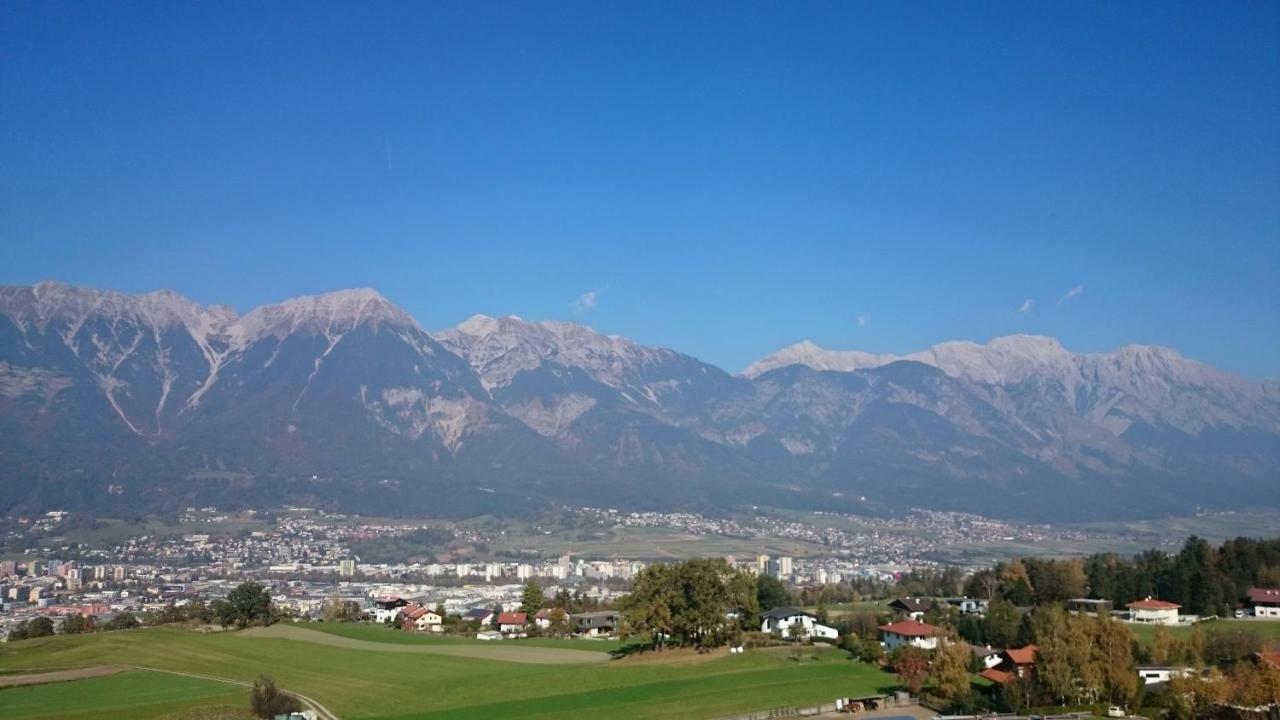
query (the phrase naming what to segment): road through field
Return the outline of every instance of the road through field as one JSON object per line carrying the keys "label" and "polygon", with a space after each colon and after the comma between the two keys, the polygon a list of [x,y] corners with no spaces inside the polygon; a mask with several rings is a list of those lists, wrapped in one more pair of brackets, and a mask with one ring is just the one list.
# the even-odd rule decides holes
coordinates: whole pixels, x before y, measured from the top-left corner
{"label": "road through field", "polygon": [[406,644],[374,642],[325,633],[285,624],[277,624],[267,627],[251,629],[237,633],[237,637],[254,638],[275,638],[314,643],[347,649],[388,653],[432,654],[531,664],[576,664],[605,662],[611,658],[607,653],[597,651],[527,646],[520,646],[518,640],[494,640],[492,645],[470,644]]}
{"label": "road through field", "polygon": [[89,667],[36,673],[9,675],[0,675],[0,688],[68,681],[110,675],[120,672],[123,668],[116,666],[105,665]]}

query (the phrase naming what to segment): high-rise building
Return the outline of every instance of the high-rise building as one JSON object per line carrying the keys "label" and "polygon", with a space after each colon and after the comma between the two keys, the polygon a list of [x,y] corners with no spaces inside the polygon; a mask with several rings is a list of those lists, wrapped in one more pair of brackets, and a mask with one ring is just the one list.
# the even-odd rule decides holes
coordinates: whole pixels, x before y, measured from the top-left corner
{"label": "high-rise building", "polygon": [[778,578],[789,577],[793,574],[792,558],[788,556],[780,556],[777,561]]}
{"label": "high-rise building", "polygon": [[770,556],[766,554],[761,554],[757,556],[755,566],[757,574],[764,575],[769,573],[770,567]]}
{"label": "high-rise building", "polygon": [[355,575],[356,571],[356,564],[354,559],[342,559],[339,563],[339,575],[343,577],[351,577]]}

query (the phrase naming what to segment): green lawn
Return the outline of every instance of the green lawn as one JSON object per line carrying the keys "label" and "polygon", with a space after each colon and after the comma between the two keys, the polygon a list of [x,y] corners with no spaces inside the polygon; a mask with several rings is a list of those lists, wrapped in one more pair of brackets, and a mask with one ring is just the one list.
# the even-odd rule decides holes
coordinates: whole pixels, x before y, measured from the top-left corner
{"label": "green lawn", "polygon": [[8,720],[57,718],[67,720],[78,718],[128,717],[134,720],[167,717],[192,708],[210,705],[248,707],[248,690],[222,683],[162,674],[137,671],[110,676],[65,682],[0,689],[0,715]]}
{"label": "green lawn", "polygon": [[[1241,619],[1221,619],[1200,623],[1194,626],[1182,626],[1167,628],[1173,638],[1182,638],[1191,634],[1193,627],[1198,628],[1205,633],[1246,631],[1259,634],[1269,643],[1280,643],[1280,621],[1264,621]],[[1135,637],[1146,644],[1152,641],[1156,631],[1156,626],[1144,624],[1128,624]]]}
{"label": "green lawn", "polygon": [[[170,669],[248,681],[265,672],[274,676],[281,686],[311,696],[344,718],[503,718],[604,716],[650,718],[710,717],[788,705],[809,705],[893,685],[894,677],[830,649],[813,651],[817,660],[797,661],[784,654],[756,650],[742,655],[713,657],[672,654],[580,665],[536,665],[438,655],[412,655],[347,649],[274,638],[257,638],[239,633],[201,634],[173,627],[80,636],[59,636],[0,645],[0,669],[81,666],[113,663]],[[111,691],[141,707],[172,698]],[[58,692],[79,696],[89,680],[61,684]],[[129,674],[92,680],[99,689],[128,678]],[[13,697],[0,690],[0,708]],[[51,716],[74,710],[49,707]],[[150,717],[131,710],[116,716]]]}
{"label": "green lawn", "polygon": [[479,640],[472,636],[440,635],[403,631],[379,624],[359,623],[310,623],[302,627],[341,636],[370,641],[403,644],[483,644],[490,645],[496,642],[518,646],[547,647],[611,652],[622,647],[621,641],[602,639],[598,640],[586,639],[529,638],[495,641]]}

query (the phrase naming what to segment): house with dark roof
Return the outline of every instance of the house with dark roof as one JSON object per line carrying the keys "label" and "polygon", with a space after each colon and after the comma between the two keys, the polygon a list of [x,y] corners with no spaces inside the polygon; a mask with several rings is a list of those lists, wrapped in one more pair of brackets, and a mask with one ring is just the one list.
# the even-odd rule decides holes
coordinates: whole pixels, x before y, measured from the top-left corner
{"label": "house with dark roof", "polygon": [[494,616],[492,610],[485,608],[473,608],[463,615],[463,620],[478,621],[482,626],[486,626],[493,622]]}
{"label": "house with dark roof", "polygon": [[980,598],[958,597],[951,597],[944,600],[947,605],[956,609],[963,615],[976,615],[980,616],[985,615],[989,604],[988,600]]}
{"label": "house with dark roof", "polygon": [[933,606],[933,601],[928,598],[919,598],[907,597],[896,599],[887,605],[901,618],[910,619],[921,620],[926,612],[928,612]]}
{"label": "house with dark roof", "polygon": [[374,618],[376,622],[387,622],[395,618],[405,606],[409,605],[409,601],[397,596],[385,596],[374,599]]}
{"label": "house with dark roof", "polygon": [[938,640],[944,633],[941,629],[930,624],[914,619],[910,619],[878,627],[881,633],[882,642],[886,650],[891,651],[899,647],[908,645],[927,650],[936,649]]}
{"label": "house with dark roof", "polygon": [[815,616],[793,607],[783,606],[773,608],[762,614],[761,632],[780,634],[784,639],[810,639],[837,640],[840,635],[836,629],[819,623]]}
{"label": "house with dark roof", "polygon": [[1112,611],[1114,606],[1111,600],[1092,598],[1073,598],[1066,601],[1066,608],[1068,612],[1078,614],[1109,615]]}
{"label": "house with dark roof", "polygon": [[615,611],[599,611],[574,614],[571,619],[574,630],[578,635],[589,637],[603,637],[615,635],[620,622],[620,615]]}

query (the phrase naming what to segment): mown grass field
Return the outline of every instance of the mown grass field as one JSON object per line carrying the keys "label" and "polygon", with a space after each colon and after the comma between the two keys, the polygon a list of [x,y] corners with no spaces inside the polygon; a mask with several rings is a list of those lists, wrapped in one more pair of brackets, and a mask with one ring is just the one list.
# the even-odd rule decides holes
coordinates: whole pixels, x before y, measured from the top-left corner
{"label": "mown grass field", "polygon": [[[789,705],[809,705],[892,686],[895,677],[848,659],[845,653],[831,649],[813,650],[811,659],[797,661],[786,652],[753,651],[742,655],[699,655],[688,652],[671,652],[589,664],[541,665],[426,654],[409,654],[330,647],[312,642],[229,633],[201,634],[178,628],[159,628],[81,636],[59,636],[0,645],[0,669],[69,667],[114,664],[153,667],[246,681],[268,672],[283,687],[310,696],[343,718],[519,718],[620,717],[653,719],[709,717]],[[154,695],[129,674],[38,687],[0,690],[0,715],[9,718],[165,717],[151,710],[167,702],[194,702],[162,695],[160,691],[178,678],[162,677],[154,683]],[[109,712],[84,715],[85,705],[47,705],[39,700],[57,695],[109,697],[114,704]],[[226,697],[209,696],[209,702],[226,705]],[[21,699],[22,714],[10,712]]]}
{"label": "mown grass field", "polygon": [[523,647],[539,647],[612,652],[621,648],[623,644],[619,640],[599,639],[524,638],[515,640],[488,641],[466,636],[448,635],[430,635],[423,633],[409,633],[383,625],[363,623],[316,623],[307,625],[307,629],[368,641],[403,644],[476,644],[491,646],[497,643]]}
{"label": "mown grass field", "polygon": [[249,691],[245,689],[222,683],[142,671],[131,671],[107,677],[11,688],[0,690],[0,717],[16,720],[56,719],[63,720],[87,720],[91,718],[126,717],[136,720],[147,720],[172,717],[193,708],[215,705],[247,707]]}
{"label": "mown grass field", "polygon": [[[1200,623],[1194,626],[1168,627],[1171,637],[1178,638],[1185,638],[1193,632],[1193,628],[1198,628],[1205,634],[1220,632],[1253,632],[1263,637],[1265,641],[1271,644],[1280,643],[1280,622],[1274,621],[1239,619],[1221,619]],[[1136,639],[1149,644],[1155,636],[1157,626],[1145,624],[1128,624]]]}

